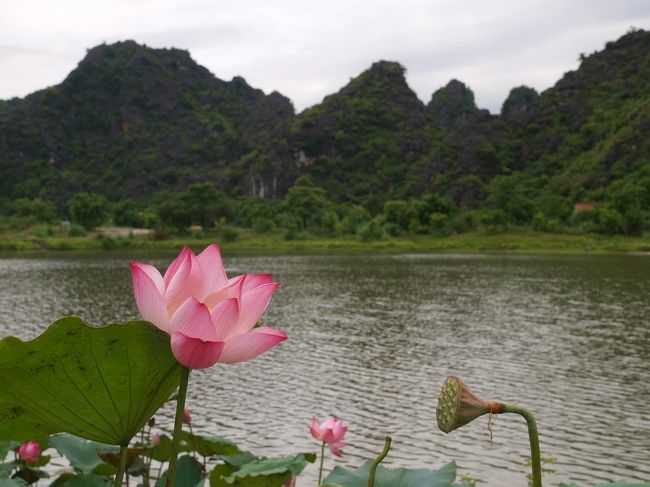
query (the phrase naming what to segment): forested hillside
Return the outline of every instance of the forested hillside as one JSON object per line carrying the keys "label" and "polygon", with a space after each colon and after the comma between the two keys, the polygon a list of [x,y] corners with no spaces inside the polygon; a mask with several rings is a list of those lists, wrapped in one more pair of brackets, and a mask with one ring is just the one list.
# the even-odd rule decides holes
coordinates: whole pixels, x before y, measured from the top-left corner
{"label": "forested hillside", "polygon": [[[580,68],[564,75],[553,87],[541,93],[523,85],[512,89],[498,116],[476,106],[471,88],[458,79],[433,89],[431,99],[425,105],[407,85],[404,67],[397,62],[379,61],[318,104],[296,115],[289,99],[276,92],[267,95],[249,86],[241,76],[224,82],[194,62],[185,50],[148,48],[129,41],[94,47],[62,83],[22,98],[0,102],[0,208],[3,214],[26,216],[45,211],[49,218],[70,216],[70,201],[79,194],[102,198],[115,206],[128,199],[128,209],[158,215],[154,222],[180,227],[194,223],[209,224],[220,217],[245,226],[264,218],[273,225],[341,229],[354,232],[371,222],[389,232],[458,232],[481,227],[495,229],[524,224],[546,232],[569,227],[577,231],[640,234],[650,223],[650,32],[635,29],[591,55],[580,54]],[[194,206],[188,214],[171,216],[173,206]],[[574,213],[575,203],[587,203],[589,211]],[[212,202],[208,216],[200,207],[201,201]]]}

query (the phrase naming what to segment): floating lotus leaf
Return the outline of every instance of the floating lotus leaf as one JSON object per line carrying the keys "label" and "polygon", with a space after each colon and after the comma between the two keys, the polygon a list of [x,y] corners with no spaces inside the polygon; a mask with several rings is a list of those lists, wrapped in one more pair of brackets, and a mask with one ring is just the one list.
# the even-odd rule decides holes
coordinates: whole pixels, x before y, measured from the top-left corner
{"label": "floating lotus leaf", "polygon": [[40,337],[25,342],[11,336],[0,341],[0,439],[26,440],[61,432],[65,432],[94,441],[124,446],[144,425],[179,385],[180,366],[171,353],[168,336],[148,322],[140,321],[96,327],[89,326],[77,317],[67,317],[54,322]]}
{"label": "floating lotus leaf", "polygon": [[[422,469],[409,469],[405,468],[389,469],[379,465],[376,472],[375,487],[451,487],[456,476],[456,462],[451,462],[438,470]],[[344,487],[367,487],[369,472],[373,461],[369,460],[360,467],[354,470],[345,469],[339,466],[335,467],[331,474],[325,479],[324,483],[339,484]]]}

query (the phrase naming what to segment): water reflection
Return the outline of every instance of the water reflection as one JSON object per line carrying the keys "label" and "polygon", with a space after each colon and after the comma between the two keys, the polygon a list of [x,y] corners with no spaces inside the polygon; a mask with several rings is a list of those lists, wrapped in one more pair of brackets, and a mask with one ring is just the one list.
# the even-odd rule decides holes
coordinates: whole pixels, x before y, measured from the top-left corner
{"label": "water reflection", "polygon": [[[458,256],[405,255],[368,257],[358,256],[226,257],[228,273],[272,272],[282,284],[265,316],[265,322],[289,333],[289,340],[253,362],[219,367],[193,374],[190,402],[197,430],[230,436],[256,452],[274,454],[318,449],[307,431],[311,416],[338,415],[350,426],[344,465],[355,465],[380,450],[384,434],[393,434],[395,445],[387,464],[437,467],[456,458],[461,471],[489,480],[488,485],[522,485],[528,448],[525,424],[516,417],[499,416],[492,447],[484,422],[480,421],[446,436],[435,427],[435,402],[440,384],[450,372],[462,376],[476,392],[486,397],[517,402],[537,412],[543,456],[556,456],[558,474],[551,482],[570,481],[592,484],[599,480],[647,480],[650,474],[649,366],[650,342],[647,297],[650,293],[650,260],[643,257],[602,257]],[[96,257],[67,255],[48,258],[0,259],[0,327],[4,333],[32,338],[60,314],[79,314],[92,323],[127,320],[137,315],[131,295],[128,259],[146,260],[160,267],[173,257],[140,255]],[[309,467],[305,484],[315,481],[316,467]],[[167,426],[172,412],[166,410]]]}

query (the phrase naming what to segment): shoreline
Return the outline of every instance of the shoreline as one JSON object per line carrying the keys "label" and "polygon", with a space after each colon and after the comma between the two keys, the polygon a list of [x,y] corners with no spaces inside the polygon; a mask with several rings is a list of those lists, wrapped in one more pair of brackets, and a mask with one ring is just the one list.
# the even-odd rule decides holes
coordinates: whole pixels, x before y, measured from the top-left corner
{"label": "shoreline", "polygon": [[109,237],[93,234],[83,237],[0,237],[0,255],[79,252],[108,253],[122,250],[149,251],[176,251],[185,244],[199,250],[216,241],[224,252],[236,254],[292,254],[367,253],[373,254],[392,253],[468,253],[549,254],[585,254],[590,255],[607,254],[650,255],[650,236],[636,237],[589,235],[565,235],[530,232],[515,232],[491,235],[471,233],[440,237],[425,235],[409,235],[364,242],[353,236],[340,237],[310,236],[301,239],[285,240],[282,234],[257,234],[243,230],[241,236],[236,241],[227,241],[217,233],[207,236],[177,236],[163,240],[156,240],[140,237]]}

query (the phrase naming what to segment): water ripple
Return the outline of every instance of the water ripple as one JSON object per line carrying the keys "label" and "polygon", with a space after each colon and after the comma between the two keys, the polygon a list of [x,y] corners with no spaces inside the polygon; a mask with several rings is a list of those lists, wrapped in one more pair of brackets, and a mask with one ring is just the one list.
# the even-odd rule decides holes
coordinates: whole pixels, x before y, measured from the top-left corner
{"label": "water ripple", "polygon": [[[556,257],[477,255],[404,255],[396,256],[350,256],[236,257],[225,259],[229,273],[272,272],[282,283],[263,321],[286,331],[291,339],[252,362],[192,373],[189,406],[193,410],[194,430],[231,437],[249,450],[268,455],[319,449],[307,431],[311,417],[339,416],[349,425],[348,446],[340,465],[355,466],[380,451],[385,433],[393,435],[395,445],[385,464],[437,468],[455,458],[461,471],[488,481],[487,486],[524,485],[528,444],[525,423],[517,416],[505,415],[497,418],[492,445],[484,417],[448,436],[436,430],[435,407],[438,389],[447,374],[459,374],[482,396],[525,405],[537,413],[543,456],[558,458],[553,482],[592,483],[622,479],[647,481],[650,477],[650,366],[650,336],[648,300],[650,293],[650,261],[642,257]],[[37,336],[49,322],[64,314],[78,314],[91,323],[122,321],[138,316],[131,295],[127,257],[56,256],[52,258],[0,258],[0,330],[26,338]],[[171,428],[172,409],[167,405],[160,414],[162,427]],[[137,257],[162,267],[171,256],[141,256]],[[317,474],[315,466],[309,466],[302,484],[314,483]],[[328,457],[326,469],[336,464]]]}

